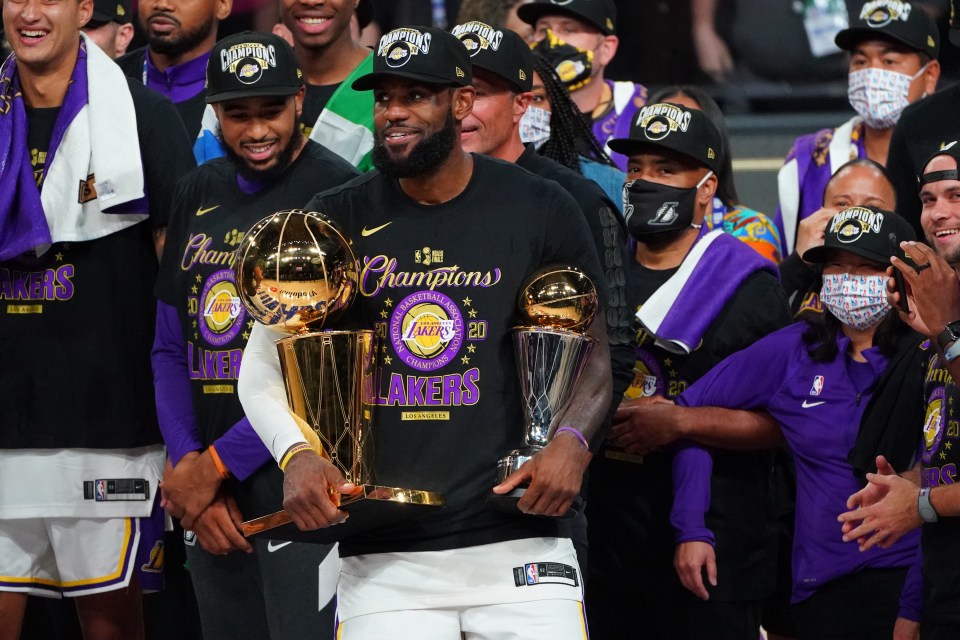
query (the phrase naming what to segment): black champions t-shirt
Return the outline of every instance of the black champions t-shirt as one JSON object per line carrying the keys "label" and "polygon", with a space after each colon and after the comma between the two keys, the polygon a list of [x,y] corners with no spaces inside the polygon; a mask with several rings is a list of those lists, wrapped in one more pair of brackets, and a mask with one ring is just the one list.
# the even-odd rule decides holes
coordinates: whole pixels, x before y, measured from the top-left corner
{"label": "black champions t-shirt", "polygon": [[[56,243],[39,258],[32,251],[0,264],[0,360],[10,371],[0,388],[0,448],[132,448],[162,442],[156,425],[150,357],[155,319],[155,301],[151,291],[158,271],[152,229],[165,227],[170,200],[176,181],[195,165],[188,138],[171,103],[136,82],[128,81],[136,116],[150,217],[141,223],[92,241]],[[84,185],[96,180],[77,175],[78,198],[91,197]]]}
{"label": "black champions t-shirt", "polygon": [[[933,487],[951,485],[957,482],[960,457],[960,393],[938,354],[934,352],[927,366],[924,387],[925,410],[921,456],[921,487]],[[960,612],[956,606],[960,595],[960,558],[956,551],[957,541],[960,537],[960,518],[946,517],[935,523],[923,524],[921,537],[923,582],[924,586],[922,622],[955,625],[960,623]]]}
{"label": "black champions t-shirt", "polygon": [[473,154],[474,172],[466,190],[449,202],[431,206],[415,203],[403,193],[396,182],[376,171],[313,200],[308,207],[334,217],[353,241],[361,267],[358,298],[353,307],[381,338],[374,427],[378,484],[443,492],[445,508],[411,507],[402,522],[394,522],[374,534],[341,541],[341,555],[382,552],[440,550],[531,537],[567,535],[563,521],[502,513],[484,503],[494,485],[497,460],[522,443],[523,421],[510,329],[519,323],[515,305],[523,281],[541,266],[560,264],[580,266],[595,283],[603,281],[590,233],[575,202],[561,188],[514,165]]}
{"label": "black champions t-shirt", "polygon": [[[591,489],[588,512],[592,530],[590,534],[591,551],[600,566],[613,570],[622,563],[632,574],[647,564],[656,564],[675,582],[671,563],[676,540],[669,519],[673,491],[670,453],[665,451],[637,457],[606,444],[591,466]],[[773,586],[776,539],[770,528],[767,491],[772,460],[770,452],[741,453],[712,450],[714,470],[711,480],[711,506],[706,516],[706,525],[716,535],[719,586],[707,586],[713,600],[756,600],[772,592]],[[699,347],[687,356],[661,349],[650,335],[638,325],[635,376],[625,397],[630,398],[660,395],[672,400],[727,356],[791,322],[788,303],[777,278],[766,272],[755,272],[742,283],[705,334]],[[632,299],[641,305],[678,270],[650,270],[631,259],[628,278]],[[629,551],[606,540],[628,537],[636,542]]]}

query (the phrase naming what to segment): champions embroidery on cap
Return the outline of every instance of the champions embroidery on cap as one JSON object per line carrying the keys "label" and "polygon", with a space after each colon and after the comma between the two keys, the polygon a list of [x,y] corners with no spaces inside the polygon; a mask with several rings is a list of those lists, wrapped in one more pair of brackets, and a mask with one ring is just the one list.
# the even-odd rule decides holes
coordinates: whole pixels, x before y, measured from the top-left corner
{"label": "champions embroidery on cap", "polygon": [[855,243],[864,233],[879,233],[883,224],[884,214],[860,207],[851,207],[837,214],[832,220],[829,233],[835,234],[841,243]]}
{"label": "champions embroidery on cap", "polygon": [[492,49],[495,53],[499,49],[503,36],[503,32],[481,22],[474,21],[455,26],[451,33],[455,36],[463,43],[471,58],[484,49]]}
{"label": "champions embroidery on cap", "polygon": [[383,57],[388,67],[397,68],[404,66],[413,56],[421,54],[428,55],[433,35],[429,33],[423,33],[415,29],[407,28],[400,28],[385,34],[380,40],[377,51],[379,56]]}
{"label": "champions embroidery on cap", "polygon": [[259,81],[266,69],[271,68],[276,68],[276,53],[274,45],[264,45],[260,43],[240,43],[220,52],[221,71],[225,73],[233,73],[241,83],[249,85],[254,84]]}
{"label": "champions embroidery on cap", "polygon": [[641,127],[647,140],[660,141],[674,131],[687,132],[692,114],[669,104],[656,104],[642,107],[638,113],[637,120],[637,126]]}
{"label": "champions embroidery on cap", "polygon": [[859,18],[866,22],[869,27],[876,28],[881,28],[886,26],[895,20],[906,21],[909,17],[912,7],[910,4],[897,0],[875,0],[865,4],[862,9]]}

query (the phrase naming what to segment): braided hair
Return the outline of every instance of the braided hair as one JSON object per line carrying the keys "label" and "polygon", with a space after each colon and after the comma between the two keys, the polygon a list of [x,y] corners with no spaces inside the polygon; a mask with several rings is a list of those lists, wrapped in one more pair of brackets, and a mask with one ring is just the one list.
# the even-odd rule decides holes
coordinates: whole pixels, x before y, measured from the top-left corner
{"label": "braided hair", "polygon": [[569,94],[553,67],[541,55],[534,53],[534,70],[541,78],[550,103],[550,137],[539,150],[540,154],[582,174],[579,162],[580,156],[610,166],[616,166],[594,136],[591,128]]}

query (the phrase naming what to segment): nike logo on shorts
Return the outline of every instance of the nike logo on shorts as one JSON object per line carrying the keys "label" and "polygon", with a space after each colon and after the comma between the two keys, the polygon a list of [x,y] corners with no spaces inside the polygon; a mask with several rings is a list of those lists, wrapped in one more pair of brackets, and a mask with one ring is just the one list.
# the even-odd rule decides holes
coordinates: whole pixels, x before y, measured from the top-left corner
{"label": "nike logo on shorts", "polygon": [[809,400],[804,400],[802,404],[803,409],[804,408],[810,408],[825,404],[825,401],[811,402],[807,401]]}
{"label": "nike logo on shorts", "polygon": [[381,230],[391,224],[392,224],[392,221],[368,230],[365,226],[361,232],[362,237],[367,237]]}
{"label": "nike logo on shorts", "polygon": [[216,205],[208,208],[198,208],[196,215],[198,217],[203,215],[218,208],[219,208],[220,205]]}
{"label": "nike logo on shorts", "polygon": [[272,553],[289,545],[292,544],[292,541],[288,541],[279,543],[274,543],[276,541],[270,540],[267,545],[267,550]]}

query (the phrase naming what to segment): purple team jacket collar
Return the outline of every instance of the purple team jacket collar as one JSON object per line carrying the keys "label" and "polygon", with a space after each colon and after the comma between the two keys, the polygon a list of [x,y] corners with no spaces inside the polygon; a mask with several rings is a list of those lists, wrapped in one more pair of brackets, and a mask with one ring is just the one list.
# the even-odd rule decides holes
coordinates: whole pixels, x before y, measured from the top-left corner
{"label": "purple team jacket collar", "polygon": [[[0,108],[0,261],[10,259],[39,246],[51,243],[51,236],[31,164],[27,141],[27,117],[15,57],[12,53],[0,70],[0,106],[5,103],[9,106],[5,111]],[[85,43],[81,38],[78,47],[78,55],[64,99],[56,118],[44,168],[44,174],[52,164],[58,147],[71,123],[87,102],[87,60]]]}
{"label": "purple team jacket collar", "polygon": [[183,102],[192,98],[204,91],[206,82],[205,74],[210,52],[206,52],[196,58],[171,67],[163,71],[156,68],[151,59],[151,54],[149,48],[144,53],[144,84],[150,88],[162,94],[175,103]]}

